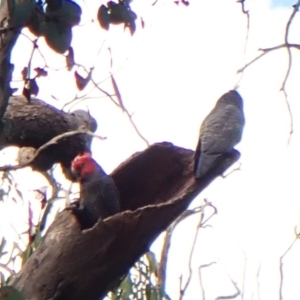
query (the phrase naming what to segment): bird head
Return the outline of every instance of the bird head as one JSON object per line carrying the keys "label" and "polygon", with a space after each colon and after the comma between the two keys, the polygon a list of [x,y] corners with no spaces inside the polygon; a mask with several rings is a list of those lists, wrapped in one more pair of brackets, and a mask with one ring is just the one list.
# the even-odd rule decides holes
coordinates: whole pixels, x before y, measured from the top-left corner
{"label": "bird head", "polygon": [[76,156],[74,160],[72,161],[71,168],[72,172],[79,178],[83,178],[93,173],[95,170],[97,166],[90,153],[88,152],[84,152],[83,154]]}
{"label": "bird head", "polygon": [[95,132],[97,128],[97,121],[91,116],[89,112],[82,110],[76,110],[71,113],[71,115],[74,117],[78,127],[81,126],[85,126],[85,127],[93,132]]}
{"label": "bird head", "polygon": [[241,110],[243,110],[243,100],[239,93],[235,90],[232,90],[222,96],[218,101],[217,104],[218,104],[222,103],[226,105],[231,104],[237,107]]}

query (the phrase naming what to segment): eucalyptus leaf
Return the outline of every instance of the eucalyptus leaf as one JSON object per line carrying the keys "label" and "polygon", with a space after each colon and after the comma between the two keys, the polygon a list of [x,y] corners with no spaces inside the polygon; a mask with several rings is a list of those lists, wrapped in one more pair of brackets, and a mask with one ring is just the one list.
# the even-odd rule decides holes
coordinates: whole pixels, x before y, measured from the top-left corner
{"label": "eucalyptus leaf", "polygon": [[62,54],[66,52],[69,48],[71,43],[72,37],[72,32],[71,27],[67,26],[64,24],[60,22],[48,22],[47,25],[46,29],[45,36],[46,41],[51,48],[57,52]]}
{"label": "eucalyptus leaf", "polygon": [[4,254],[3,251],[5,246],[7,242],[2,236],[2,239],[0,245],[0,257]]}
{"label": "eucalyptus leaf", "polygon": [[157,273],[157,263],[155,255],[153,252],[147,252],[146,255],[147,259],[149,263],[149,270],[151,274],[153,273]]}
{"label": "eucalyptus leaf", "polygon": [[101,5],[98,11],[98,15],[97,15],[99,23],[102,28],[107,30],[109,29],[110,17],[108,13],[108,8],[106,6],[102,5]]}
{"label": "eucalyptus leaf", "polygon": [[14,27],[19,27],[27,25],[31,19],[35,11],[37,5],[35,1],[33,0],[27,0],[23,1],[13,1],[13,5],[10,6],[11,14],[11,26]]}
{"label": "eucalyptus leaf", "polygon": [[65,23],[69,25],[69,26],[73,26],[78,25],[80,21],[81,13],[82,12],[80,6],[76,4],[77,3],[71,1],[63,0],[59,9],[56,8],[55,10],[51,9],[51,7],[47,6],[46,11],[46,17],[51,21],[56,21]]}
{"label": "eucalyptus leaf", "polygon": [[130,277],[130,276],[127,275],[123,281],[122,282],[120,286],[120,287],[122,290],[122,294],[125,298],[126,300],[129,297],[132,292],[132,287],[133,283]]}

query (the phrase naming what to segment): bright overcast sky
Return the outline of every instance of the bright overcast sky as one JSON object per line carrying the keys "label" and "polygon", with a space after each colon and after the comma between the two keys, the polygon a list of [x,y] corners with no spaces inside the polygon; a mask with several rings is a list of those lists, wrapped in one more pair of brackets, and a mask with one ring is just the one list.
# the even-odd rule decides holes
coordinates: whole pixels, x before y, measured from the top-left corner
{"label": "bright overcast sky", "polygon": [[[236,293],[227,274],[244,290],[244,299],[268,299],[279,299],[279,258],[294,240],[294,227],[299,225],[300,209],[298,176],[300,167],[299,155],[300,151],[299,57],[294,51],[292,72],[287,84],[287,91],[294,119],[294,132],[288,146],[290,120],[284,98],[280,90],[287,68],[287,53],[285,49],[269,54],[248,68],[241,77],[236,71],[257,55],[257,48],[267,48],[283,43],[286,23],[292,11],[291,7],[296,1],[287,1],[246,0],[246,8],[250,10],[250,30],[247,48],[244,54],[247,20],[236,0],[192,1],[189,7],[177,6],[170,1],[160,1],[152,9],[150,0],[133,0],[132,9],[143,16],[146,26],[143,31],[139,26],[133,39],[123,32],[122,26],[114,27],[108,34],[89,22],[90,14],[83,14],[83,21],[86,25],[74,29],[74,49],[79,44],[84,45],[75,54],[75,62],[92,67],[103,42],[107,40],[112,49],[115,75],[126,107],[132,114],[138,128],[150,143],[169,141],[179,146],[194,149],[197,143],[200,124],[220,96],[238,84],[238,90],[244,98],[246,124],[243,139],[238,148],[241,152],[241,170],[234,173],[224,180],[219,178],[205,190],[195,201],[194,206],[205,197],[218,208],[218,214],[210,222],[212,228],[201,229],[193,258],[193,277],[186,299],[199,299],[198,267],[202,264],[217,262],[214,266],[203,270],[202,278],[207,300]],[[93,141],[93,155],[106,171],[110,172],[130,155],[145,148],[145,144],[135,133],[124,114],[105,98],[86,100],[80,107],[88,108],[98,121],[98,133],[108,137],[107,141]],[[191,219],[177,229],[174,236],[169,258],[167,291],[173,300],[178,298],[179,277],[183,273],[186,280],[188,255],[195,228],[195,220]],[[75,89],[70,76],[65,72],[49,72],[49,78],[42,80],[40,97],[59,107],[73,99]],[[299,243],[285,260],[283,294],[287,300],[300,299],[298,283],[300,272]],[[104,46],[97,60],[97,77],[99,82],[107,77],[108,56]],[[290,42],[300,43],[298,15],[293,23]],[[63,66],[64,60],[54,53],[48,63],[53,67]],[[243,284],[245,258],[243,252],[247,256],[245,283]],[[260,266],[259,286],[256,278]],[[49,98],[50,94],[54,95],[59,101]],[[154,249],[159,249],[160,242],[155,244]],[[109,87],[107,83],[103,81],[103,87]]]}

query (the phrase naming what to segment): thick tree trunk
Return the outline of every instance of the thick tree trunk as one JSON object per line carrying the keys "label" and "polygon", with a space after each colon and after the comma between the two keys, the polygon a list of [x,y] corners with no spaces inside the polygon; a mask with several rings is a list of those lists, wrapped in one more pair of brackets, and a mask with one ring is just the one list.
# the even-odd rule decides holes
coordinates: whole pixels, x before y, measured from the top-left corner
{"label": "thick tree trunk", "polygon": [[99,222],[91,229],[80,231],[80,225],[70,211],[64,211],[59,214],[49,229],[41,243],[12,283],[17,289],[21,290],[28,299],[33,300],[95,300],[105,296],[121,276],[125,274],[138,258],[146,252],[153,241],[168,225],[184,211],[197,194],[210,184],[215,177],[221,174],[234,162],[239,158],[239,153],[235,150],[231,153],[223,156],[211,171],[200,180],[196,181],[193,175],[193,151],[177,147],[169,143],[161,143],[152,146],[143,152],[135,155],[115,170],[112,175],[120,192],[122,211],[117,214]]}
{"label": "thick tree trunk", "polygon": [[[9,97],[12,93],[10,86],[10,83],[12,78],[12,74],[14,67],[10,62],[11,52],[14,45],[18,37],[19,29],[13,28],[10,27],[10,20],[12,19],[11,12],[11,6],[13,1],[3,0],[0,4],[0,66],[0,121],[3,116],[7,106]],[[1,131],[1,125],[0,128]]]}

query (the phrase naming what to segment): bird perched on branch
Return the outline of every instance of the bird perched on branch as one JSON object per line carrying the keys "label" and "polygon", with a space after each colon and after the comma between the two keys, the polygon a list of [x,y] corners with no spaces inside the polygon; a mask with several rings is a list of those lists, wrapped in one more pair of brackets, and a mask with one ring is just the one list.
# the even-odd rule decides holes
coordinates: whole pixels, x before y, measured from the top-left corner
{"label": "bird perched on branch", "polygon": [[231,90],[220,98],[213,109],[203,122],[200,129],[200,138],[196,149],[195,156],[194,173],[196,178],[199,178],[206,174],[215,164],[223,154],[231,152],[236,144],[240,142],[245,122],[243,110],[243,100],[237,91]]}
{"label": "bird perched on branch", "polygon": [[92,158],[90,153],[86,152],[81,155],[78,155],[72,162],[71,167],[72,171],[77,178],[80,184],[80,190],[81,188],[79,203],[79,208],[72,209],[79,219],[83,229],[92,227],[99,219],[104,219],[119,212],[120,210],[120,206],[119,193],[113,180],[110,176],[108,176],[97,162]]}
{"label": "bird perched on branch", "polygon": [[[38,99],[31,99],[30,103],[21,96],[15,96],[10,98],[6,111],[2,120],[2,130],[0,130],[0,148],[13,145],[20,147],[31,147],[36,150],[57,136],[71,131],[75,131],[82,126],[95,133],[97,126],[97,122],[87,111],[79,110],[69,113],[60,110]],[[33,169],[39,171],[47,171],[56,163],[60,163],[67,178],[74,181],[71,175],[70,170],[71,163],[78,153],[89,151],[92,140],[91,136],[82,133],[62,139],[58,142],[45,148],[30,164]]]}

